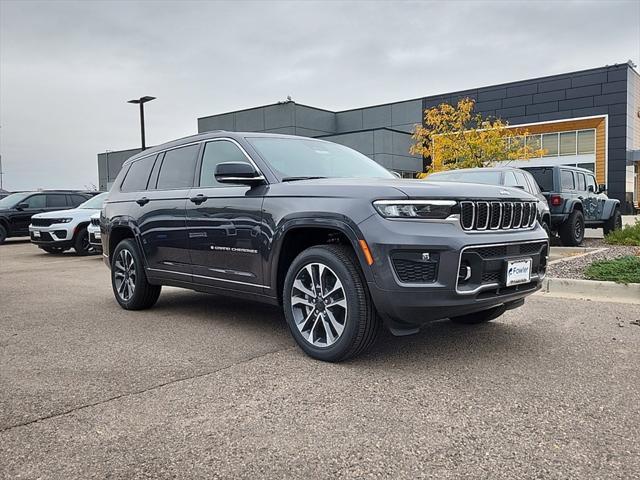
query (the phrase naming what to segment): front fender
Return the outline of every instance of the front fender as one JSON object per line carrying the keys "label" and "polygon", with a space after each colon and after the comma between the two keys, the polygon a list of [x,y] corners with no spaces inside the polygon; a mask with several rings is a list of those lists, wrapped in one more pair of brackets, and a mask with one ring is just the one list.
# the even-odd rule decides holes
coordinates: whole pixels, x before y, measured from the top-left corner
{"label": "front fender", "polygon": [[295,229],[306,228],[323,228],[336,230],[346,236],[355,252],[366,279],[369,280],[373,278],[370,270],[359,244],[359,240],[364,239],[362,233],[355,223],[346,217],[339,215],[332,217],[327,217],[327,212],[322,212],[323,218],[308,216],[298,216],[283,220],[274,231],[272,236],[271,245],[265,264],[269,271],[265,272],[265,278],[270,278],[270,284],[274,290],[277,286],[278,266],[282,252],[283,244],[287,234]]}
{"label": "front fender", "polygon": [[604,204],[603,211],[603,220],[608,220],[612,216],[614,211],[617,206],[618,208],[620,204],[619,200],[615,199],[607,199]]}

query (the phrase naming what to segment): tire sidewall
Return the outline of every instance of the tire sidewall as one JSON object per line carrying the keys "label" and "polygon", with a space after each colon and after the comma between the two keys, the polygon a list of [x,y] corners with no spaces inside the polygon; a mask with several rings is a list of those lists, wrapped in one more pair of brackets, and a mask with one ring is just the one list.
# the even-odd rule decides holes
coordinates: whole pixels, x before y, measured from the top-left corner
{"label": "tire sidewall", "polygon": [[[573,239],[578,246],[583,242],[585,233],[585,226],[584,217],[581,211],[575,210],[572,216],[574,217],[572,221],[571,227]],[[576,229],[579,224],[581,228],[581,233],[579,238],[576,233]]]}
{"label": "tire sidewall", "polygon": [[[115,249],[111,259],[111,280],[112,288],[115,298],[122,308],[127,309],[134,309],[134,306],[142,292],[142,288],[140,288],[141,282],[146,281],[146,277],[144,274],[144,267],[136,243],[131,239],[125,239],[118,244]],[[126,301],[121,298],[117,291],[115,283],[115,262],[119,254],[123,249],[127,249],[133,257],[136,275],[136,279],[133,296]]]}
{"label": "tire sidewall", "polygon": [[[319,248],[312,247],[299,255],[292,263],[287,273],[283,291],[283,306],[286,320],[291,332],[299,346],[310,356],[323,360],[330,361],[340,358],[350,349],[357,336],[362,316],[366,314],[359,298],[353,277],[342,261],[335,255],[329,251]],[[294,281],[300,270],[310,263],[323,263],[337,275],[344,289],[347,302],[347,314],[344,331],[338,340],[329,347],[317,347],[309,343],[302,335],[296,326],[291,307],[291,294]]]}

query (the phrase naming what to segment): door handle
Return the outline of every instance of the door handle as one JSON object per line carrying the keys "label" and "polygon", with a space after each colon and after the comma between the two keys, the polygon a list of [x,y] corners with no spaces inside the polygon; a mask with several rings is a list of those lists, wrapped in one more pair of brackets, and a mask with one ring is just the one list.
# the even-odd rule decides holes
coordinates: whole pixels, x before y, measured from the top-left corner
{"label": "door handle", "polygon": [[202,194],[199,194],[193,197],[190,197],[190,201],[195,204],[198,205],[199,205],[209,199],[208,198],[208,197]]}
{"label": "door handle", "polygon": [[136,203],[140,205],[140,206],[144,206],[146,204],[150,201],[147,197],[143,197],[137,200],[136,199]]}

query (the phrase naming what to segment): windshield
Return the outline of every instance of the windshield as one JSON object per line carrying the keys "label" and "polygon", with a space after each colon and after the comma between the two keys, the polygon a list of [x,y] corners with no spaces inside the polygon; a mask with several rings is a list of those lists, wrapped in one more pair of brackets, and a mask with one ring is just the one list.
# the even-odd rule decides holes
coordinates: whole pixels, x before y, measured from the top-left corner
{"label": "windshield", "polygon": [[14,207],[30,194],[30,192],[23,192],[21,193],[15,193],[7,196],[0,200],[0,208],[12,208]]}
{"label": "windshield", "polygon": [[304,177],[383,178],[396,178],[392,173],[371,159],[356,151],[344,146],[329,142],[300,138],[262,137],[246,138],[263,158],[283,179]]}
{"label": "windshield", "polygon": [[95,196],[78,206],[77,208],[84,209],[101,209],[104,201],[106,199],[107,193],[102,193]]}
{"label": "windshield", "polygon": [[542,192],[549,192],[554,191],[553,184],[553,169],[546,167],[542,167],[540,168],[527,168],[526,170],[533,176],[536,181]]}
{"label": "windshield", "polygon": [[440,173],[433,174],[428,177],[429,180],[451,182],[475,183],[495,185],[501,185],[501,171],[463,171],[465,172],[457,171],[449,171]]}

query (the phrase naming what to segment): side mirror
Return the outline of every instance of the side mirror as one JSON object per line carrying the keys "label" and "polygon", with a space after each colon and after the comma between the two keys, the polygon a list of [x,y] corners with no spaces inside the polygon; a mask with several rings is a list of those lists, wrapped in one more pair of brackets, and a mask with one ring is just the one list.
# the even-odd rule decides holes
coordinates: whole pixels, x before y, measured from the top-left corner
{"label": "side mirror", "polygon": [[214,174],[215,179],[220,183],[251,185],[257,185],[265,182],[264,178],[251,164],[243,162],[224,162],[226,163],[221,163],[216,166]]}
{"label": "side mirror", "polygon": [[389,170],[389,172],[395,176],[397,178],[402,178],[401,174],[398,172],[393,170]]}
{"label": "side mirror", "polygon": [[606,192],[607,188],[606,189],[606,184],[599,184],[598,189],[598,193],[602,193]]}
{"label": "side mirror", "polygon": [[18,210],[23,210],[29,208],[29,204],[24,202],[22,203],[17,204],[15,208]]}
{"label": "side mirror", "polygon": [[587,188],[590,193],[595,193],[595,189],[594,185],[590,184],[589,184]]}

